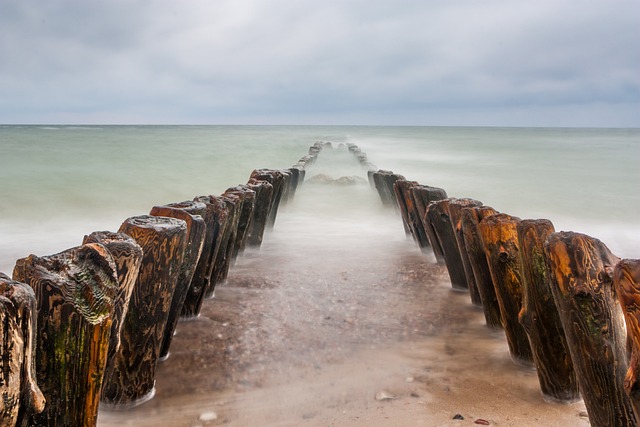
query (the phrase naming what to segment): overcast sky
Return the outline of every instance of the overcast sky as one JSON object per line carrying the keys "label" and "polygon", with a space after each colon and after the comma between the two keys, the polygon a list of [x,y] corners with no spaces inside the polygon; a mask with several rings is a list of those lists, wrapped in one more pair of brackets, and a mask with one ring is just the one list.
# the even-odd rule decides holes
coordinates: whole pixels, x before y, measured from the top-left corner
{"label": "overcast sky", "polygon": [[118,1],[77,0],[73,1],[0,0],[0,123],[275,124],[343,124],[585,126],[640,127],[640,2],[635,0],[294,0]]}

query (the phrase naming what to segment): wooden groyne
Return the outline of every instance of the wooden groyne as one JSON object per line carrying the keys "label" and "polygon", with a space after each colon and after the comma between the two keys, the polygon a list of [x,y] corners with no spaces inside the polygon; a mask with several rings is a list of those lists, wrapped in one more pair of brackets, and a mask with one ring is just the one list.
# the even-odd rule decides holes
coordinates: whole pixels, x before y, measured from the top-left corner
{"label": "wooden groyne", "polygon": [[[0,356],[1,426],[96,426],[98,407],[124,411],[154,398],[156,365],[170,355],[171,340],[180,319],[197,318],[205,300],[214,297],[216,286],[223,284],[235,262],[247,248],[260,248],[266,232],[275,226],[279,209],[293,199],[304,181],[308,165],[313,165],[323,150],[333,149],[333,143],[320,141],[315,144],[289,169],[256,169],[250,172],[246,183],[229,188],[219,195],[198,195],[189,200],[150,207],[149,213],[125,219],[119,230],[94,232],[84,237],[82,245],[50,256],[28,256],[17,261],[12,278],[0,273],[0,328],[4,338]],[[413,239],[427,261],[446,265],[453,291],[469,293],[470,303],[482,310],[488,327],[504,330],[511,358],[519,365],[535,366],[544,399],[550,402],[572,402],[583,398],[592,426],[634,426],[640,418],[640,260],[620,260],[599,240],[575,233],[556,232],[550,220],[522,220],[467,197],[450,197],[444,189],[408,180],[403,175],[377,168],[356,144],[345,145],[366,173],[370,186],[378,193],[382,205],[397,211],[406,234]]]}

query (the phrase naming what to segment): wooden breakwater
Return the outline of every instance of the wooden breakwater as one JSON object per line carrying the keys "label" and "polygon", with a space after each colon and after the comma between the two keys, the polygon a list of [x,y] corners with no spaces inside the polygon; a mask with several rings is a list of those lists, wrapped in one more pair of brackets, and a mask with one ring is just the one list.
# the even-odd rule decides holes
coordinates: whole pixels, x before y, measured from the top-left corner
{"label": "wooden breakwater", "polygon": [[620,260],[600,241],[587,235],[571,232],[556,232],[551,221],[544,219],[525,220],[499,212],[473,199],[447,197],[445,190],[422,185],[390,171],[369,171],[370,180],[377,190],[382,204],[399,210],[406,231],[422,250],[430,247],[437,262],[445,264],[454,290],[469,292],[472,303],[482,307],[488,327],[504,329],[511,357],[519,365],[533,365],[536,369],[543,397],[550,402],[571,402],[583,398],[592,426],[637,426],[640,422],[640,277],[640,260]]}
{"label": "wooden breakwater", "polygon": [[[127,218],[117,232],[96,232],[84,237],[83,245],[51,256],[18,259],[13,279],[0,275],[3,338],[0,425],[95,425],[99,405],[126,410],[154,397],[156,364],[170,355],[171,338],[179,320],[198,316],[204,300],[212,297],[245,247],[260,247],[265,231],[274,226],[279,206],[292,199],[304,180],[306,169],[330,143],[317,141],[297,164],[287,170],[255,169],[246,184],[230,188],[220,195],[195,196],[192,200],[151,207],[149,214]],[[383,205],[399,212],[406,233],[413,238],[422,252],[434,254],[436,261],[447,266],[453,290],[469,293],[472,304],[482,308],[488,327],[504,329],[512,359],[519,364],[536,366],[542,393],[546,400],[569,402],[584,398],[592,425],[636,425],[635,412],[640,406],[637,376],[640,353],[638,304],[639,260],[618,260],[599,240],[574,233],[556,233],[550,220],[524,220],[501,213],[471,198],[450,198],[443,189],[417,183],[392,172],[377,169],[356,145],[346,145],[365,170]]]}

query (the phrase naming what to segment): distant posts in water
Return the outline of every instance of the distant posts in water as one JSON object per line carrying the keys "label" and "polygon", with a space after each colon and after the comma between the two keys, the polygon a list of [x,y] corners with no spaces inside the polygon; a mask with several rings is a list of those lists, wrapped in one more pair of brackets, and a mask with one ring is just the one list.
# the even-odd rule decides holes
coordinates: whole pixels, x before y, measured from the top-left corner
{"label": "distant posts in water", "polygon": [[544,218],[539,220],[523,220],[517,223],[517,230],[522,270],[523,302],[519,316],[519,320],[526,330],[530,341],[542,393],[545,399],[555,402],[572,402],[580,399],[579,388],[560,316],[554,301],[544,250],[544,242],[555,231],[552,223]]}
{"label": "distant posts in water", "polygon": [[187,237],[187,226],[185,221],[174,218],[145,215],[130,218],[124,221],[119,230],[135,239],[142,249],[144,254],[136,283],[121,334],[121,345],[119,350],[109,363],[114,374],[104,385],[102,391],[102,402],[122,407],[136,406],[152,398],[155,393],[155,372],[160,353],[175,287],[182,267]]}
{"label": "distant posts in water", "polygon": [[206,235],[206,225],[204,219],[194,212],[202,212],[205,207],[202,203],[189,201],[159,206],[155,206],[150,210],[150,215],[155,216],[175,218],[185,221],[187,229],[186,244],[182,263],[175,288],[170,307],[159,358],[164,361],[169,355],[169,348],[186,299],[189,293],[193,276],[200,258]]}
{"label": "distant posts in water", "polygon": [[553,294],[562,322],[583,399],[592,425],[597,426],[635,426],[636,422],[629,397],[624,391],[623,383],[628,364],[626,358],[626,337],[623,314],[616,297],[611,276],[614,267],[618,260],[601,241],[582,234],[570,232],[559,232],[551,235],[545,243],[545,253],[549,263]]}
{"label": "distant posts in water", "polygon": [[528,337],[525,330],[518,320],[519,313],[522,308],[523,294],[517,230],[518,218],[499,213],[485,218],[479,223],[479,227],[483,241],[490,271],[501,313],[501,317],[512,359],[517,363],[527,365],[533,365],[533,356]]}
{"label": "distant posts in water", "polygon": [[484,315],[487,326],[494,328],[502,328],[501,313],[486,254],[479,226],[480,221],[488,216],[496,214],[496,210],[488,206],[481,206],[477,207],[469,207],[461,209],[461,228],[469,261],[480,297]]}
{"label": "distant posts in water", "polygon": [[27,425],[30,417],[43,411],[45,407],[45,399],[37,383],[35,368],[37,316],[37,311],[35,295],[31,287],[21,282],[13,280],[4,274],[0,272],[0,334],[3,338],[0,348],[0,370],[2,374],[0,384],[0,425],[10,427]]}
{"label": "distant posts in water", "polygon": [[622,259],[615,267],[613,273],[613,281],[622,310],[625,318],[627,333],[627,345],[629,364],[629,368],[626,374],[624,382],[624,388],[631,401],[634,411],[637,423],[640,424],[640,259]]}
{"label": "distant posts in water", "polygon": [[32,255],[18,260],[13,273],[14,279],[25,283],[33,288],[37,303],[37,325],[36,374],[38,384],[46,400],[44,411],[31,417],[29,425],[66,426],[91,426],[96,425],[100,392],[109,344],[113,303],[118,287],[114,261],[105,247],[99,244],[86,244],[51,256],[39,257]]}

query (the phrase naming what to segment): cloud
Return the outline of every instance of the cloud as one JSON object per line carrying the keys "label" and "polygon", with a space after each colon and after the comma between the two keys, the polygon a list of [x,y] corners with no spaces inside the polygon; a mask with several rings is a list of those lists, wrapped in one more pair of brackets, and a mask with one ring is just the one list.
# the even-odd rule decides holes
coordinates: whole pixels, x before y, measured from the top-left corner
{"label": "cloud", "polygon": [[568,0],[523,3],[501,0],[473,1],[362,0],[320,2],[275,0],[197,1],[113,1],[107,2],[65,1],[43,3],[30,0],[0,4],[0,24],[4,30],[0,45],[0,122],[46,120],[176,122],[186,123],[271,121],[280,122],[340,122],[347,118],[365,123],[413,117],[417,124],[436,124],[423,119],[429,115],[450,122],[475,110],[486,124],[513,124],[514,118],[509,109],[540,112],[557,122],[557,111],[567,111],[566,124],[581,125],[574,119],[617,110],[617,116],[609,118],[611,125],[639,126],[640,119],[629,113],[640,107],[640,58],[635,53],[640,38],[633,18],[638,9],[632,0],[617,0],[578,5]]}

